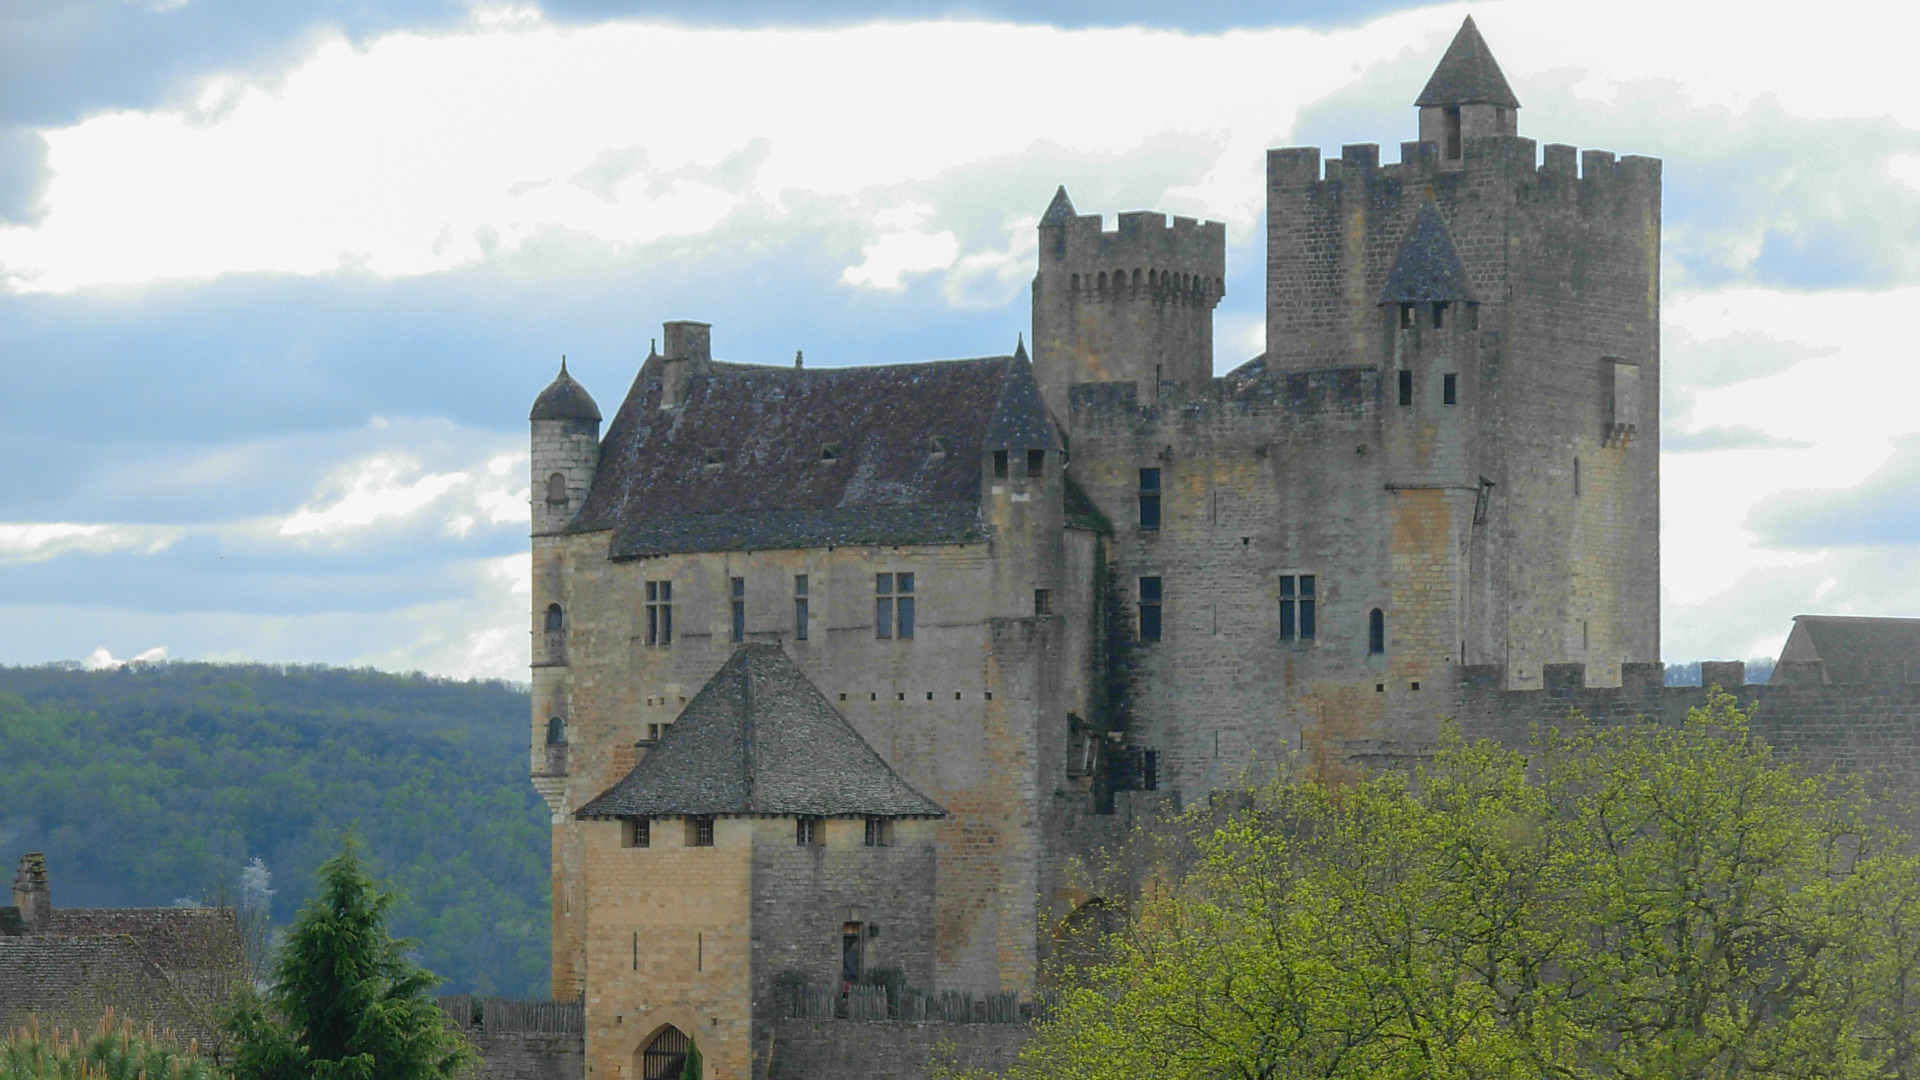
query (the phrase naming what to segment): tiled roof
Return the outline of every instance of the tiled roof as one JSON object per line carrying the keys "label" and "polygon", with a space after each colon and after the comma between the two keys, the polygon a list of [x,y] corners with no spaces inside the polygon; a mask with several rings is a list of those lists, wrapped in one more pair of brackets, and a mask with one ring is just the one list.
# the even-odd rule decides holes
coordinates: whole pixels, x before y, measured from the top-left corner
{"label": "tiled roof", "polygon": [[607,430],[593,487],[570,532],[614,531],[609,552],[615,560],[690,551],[794,548],[859,543],[882,544],[958,542],[980,538],[981,454],[999,438],[1006,447],[1058,447],[1057,437],[1023,356],[867,367],[810,369],[714,363],[689,378],[681,405],[663,411],[658,363],[649,360]]}
{"label": "tiled roof", "polygon": [[1783,662],[1817,659],[1822,662],[1825,680],[1830,683],[1909,682],[1920,681],[1920,619],[1910,618],[1800,615],[1779,660]]}
{"label": "tiled roof", "polygon": [[173,994],[166,974],[144,955],[132,938],[122,935],[75,937],[56,933],[0,937],[0,1025],[16,1026],[31,1012],[77,1024],[94,1020],[109,1003],[122,1015],[155,1020],[155,1012],[163,1012]]}
{"label": "tiled roof", "polygon": [[145,957],[169,973],[233,970],[244,964],[244,953],[233,911],[222,908],[52,908],[46,932],[53,934],[73,936],[124,936],[136,943]]}
{"label": "tiled roof", "polygon": [[1472,18],[1468,15],[1416,101],[1416,106],[1457,106],[1467,104],[1491,104],[1518,109],[1519,103]]}
{"label": "tiled roof", "polygon": [[1444,221],[1434,203],[1426,202],[1421,207],[1412,226],[1402,242],[1380,297],[1379,303],[1448,302],[1471,300],[1467,276]]}
{"label": "tiled roof", "polygon": [[563,357],[559,373],[537,398],[530,413],[530,420],[601,420],[601,415],[596,403],[591,396],[567,371]]}
{"label": "tiled roof", "polygon": [[577,811],[582,819],[667,815],[944,816],[944,810],[901,779],[832,706],[776,644],[746,644],[734,652],[627,777]]}

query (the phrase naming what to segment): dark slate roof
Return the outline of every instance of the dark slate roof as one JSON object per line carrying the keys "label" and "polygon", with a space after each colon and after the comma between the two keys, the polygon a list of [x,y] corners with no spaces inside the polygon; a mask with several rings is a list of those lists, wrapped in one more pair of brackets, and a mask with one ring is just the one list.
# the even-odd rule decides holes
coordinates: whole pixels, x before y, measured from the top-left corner
{"label": "dark slate roof", "polygon": [[1422,205],[1410,230],[1402,242],[1380,298],[1379,303],[1462,301],[1471,299],[1466,273],[1437,207],[1430,201]]}
{"label": "dark slate roof", "polygon": [[594,400],[582,386],[568,374],[563,357],[559,374],[537,397],[530,414],[530,420],[601,420],[601,414]]}
{"label": "dark slate roof", "polygon": [[1035,449],[1058,450],[1061,446],[1057,427],[1043,400],[1022,341],[1018,346],[1002,382],[1000,395],[983,437],[984,449]]}
{"label": "dark slate roof", "polygon": [[45,932],[73,936],[124,936],[133,941],[147,958],[168,972],[185,972],[236,970],[244,963],[244,953],[237,922],[230,908],[53,908]]}
{"label": "dark slate roof", "polygon": [[665,815],[944,816],[943,809],[902,780],[828,702],[776,644],[746,644],[737,649],[627,777],[577,811],[582,819]]}
{"label": "dark slate roof", "polygon": [[680,407],[661,410],[659,365],[648,362],[607,430],[593,487],[570,532],[613,530],[609,556],[616,559],[708,550],[761,550],[835,545],[962,542],[985,536],[979,512],[982,455],[990,433],[1010,447],[1059,445],[1024,356],[912,364],[812,369],[714,363],[690,378]]}
{"label": "dark slate roof", "polygon": [[1920,619],[1911,618],[1799,615],[1779,661],[1821,660],[1826,681],[1832,683],[1905,682],[1920,681]]}
{"label": "dark slate roof", "polygon": [[1060,185],[1041,220],[1042,225],[1052,225],[1068,221],[1076,216],[1076,211],[1063,185]]}
{"label": "dark slate roof", "polygon": [[108,1004],[118,1013],[140,1022],[150,1019],[165,1027],[174,993],[165,973],[145,957],[132,939],[125,936],[78,937],[56,934],[31,934],[0,938],[0,1023],[10,1027],[25,1021],[27,1013],[40,1013],[47,1021],[94,1022]]}
{"label": "dark slate roof", "polygon": [[1069,473],[1064,479],[1063,506],[1064,523],[1067,527],[1087,530],[1106,535],[1112,535],[1114,530],[1111,522]]}
{"label": "dark slate roof", "polygon": [[1468,15],[1416,101],[1416,106],[1456,106],[1468,104],[1491,104],[1518,109],[1519,103],[1472,18]]}

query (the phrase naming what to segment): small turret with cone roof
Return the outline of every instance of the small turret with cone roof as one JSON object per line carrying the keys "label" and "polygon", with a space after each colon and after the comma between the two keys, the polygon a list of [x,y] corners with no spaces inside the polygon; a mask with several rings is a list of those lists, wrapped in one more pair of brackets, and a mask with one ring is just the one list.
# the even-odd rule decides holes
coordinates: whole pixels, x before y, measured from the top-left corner
{"label": "small turret with cone roof", "polygon": [[598,461],[601,414],[592,396],[569,373],[563,356],[559,373],[537,398],[530,413],[534,535],[548,535],[562,532],[584,502]]}
{"label": "small turret with cone roof", "polygon": [[1414,104],[1419,108],[1419,140],[1436,144],[1442,168],[1460,168],[1463,162],[1466,142],[1479,138],[1517,135],[1518,101],[1472,17],[1467,16]]}

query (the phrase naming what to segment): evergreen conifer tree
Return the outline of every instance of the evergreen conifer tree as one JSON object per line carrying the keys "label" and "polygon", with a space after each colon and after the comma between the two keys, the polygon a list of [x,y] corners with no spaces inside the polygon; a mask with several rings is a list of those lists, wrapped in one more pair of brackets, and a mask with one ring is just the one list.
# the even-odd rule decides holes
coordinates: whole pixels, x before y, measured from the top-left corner
{"label": "evergreen conifer tree", "polygon": [[473,1060],[472,1050],[449,1025],[429,993],[441,980],[407,958],[412,941],[390,937],[387,922],[395,897],[381,888],[359,863],[356,841],[349,836],[340,853],[320,868],[320,890],[303,908],[286,935],[274,967],[272,984],[264,999],[249,995],[234,1011],[228,1023],[236,1043],[234,1066],[236,1080],[450,1080]]}

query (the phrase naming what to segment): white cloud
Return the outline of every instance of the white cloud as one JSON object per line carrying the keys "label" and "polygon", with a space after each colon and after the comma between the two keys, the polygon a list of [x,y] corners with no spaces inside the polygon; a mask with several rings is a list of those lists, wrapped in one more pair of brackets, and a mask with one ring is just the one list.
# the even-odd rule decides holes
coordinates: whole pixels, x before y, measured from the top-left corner
{"label": "white cloud", "polygon": [[182,536],[186,530],[173,527],[50,522],[46,523],[0,523],[0,563],[46,560],[73,553],[101,554],[122,550],[144,550],[151,553],[163,550]]}

